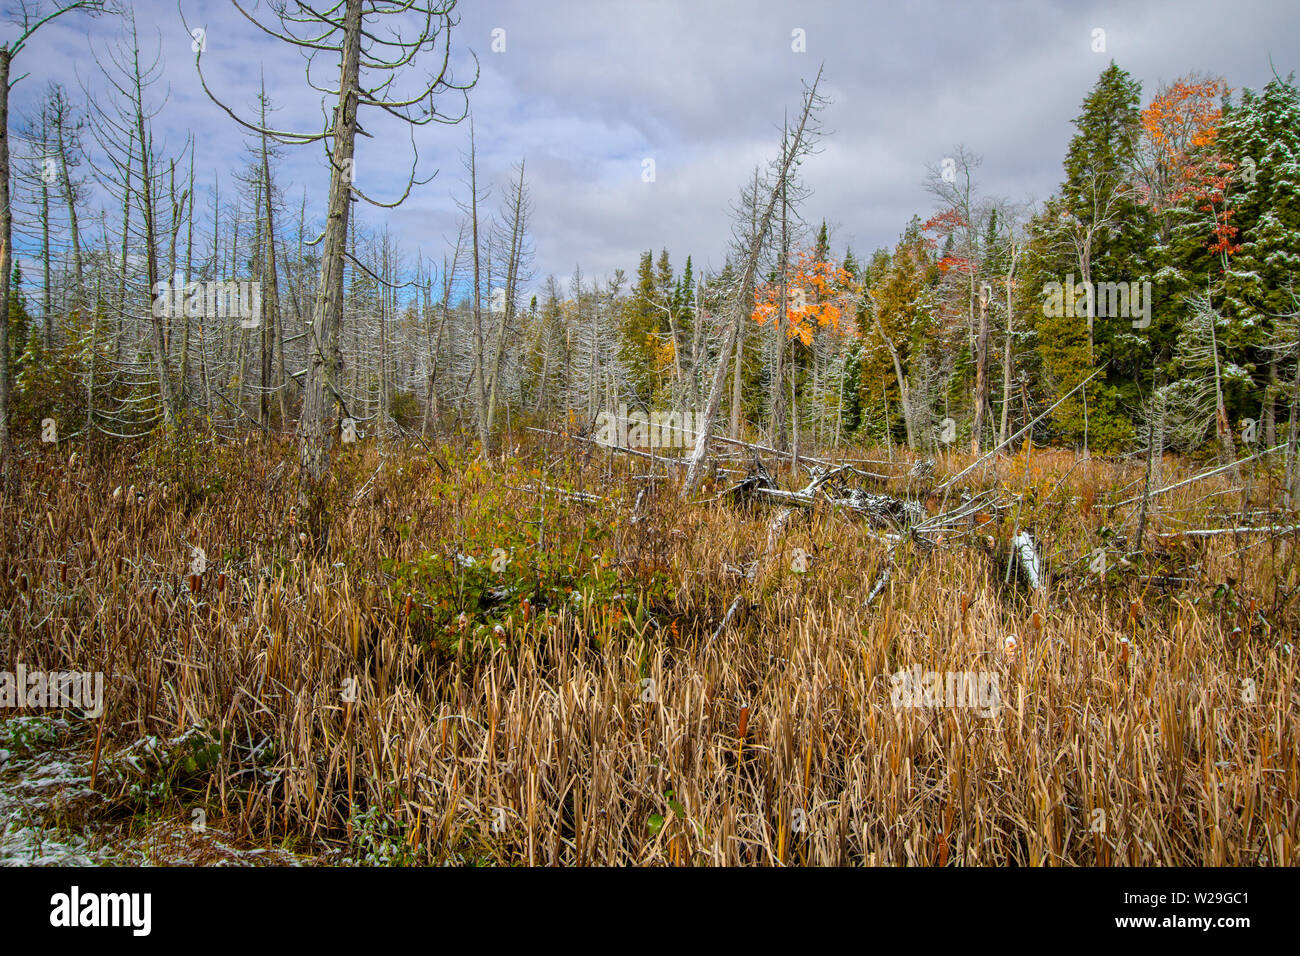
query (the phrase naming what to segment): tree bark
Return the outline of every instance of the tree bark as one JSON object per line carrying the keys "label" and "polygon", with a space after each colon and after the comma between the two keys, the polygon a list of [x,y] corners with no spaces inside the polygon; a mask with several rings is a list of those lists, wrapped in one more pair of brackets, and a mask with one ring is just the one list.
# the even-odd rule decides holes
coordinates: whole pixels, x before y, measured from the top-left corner
{"label": "tree bark", "polygon": [[5,490],[10,486],[12,478],[11,463],[13,449],[10,425],[9,320],[11,285],[12,212],[10,198],[10,160],[8,135],[11,52],[8,46],[0,47],[0,478]]}
{"label": "tree bark", "polygon": [[687,497],[695,493],[703,474],[710,436],[717,416],[725,386],[730,357],[735,347],[740,322],[746,321],[752,307],[755,276],[764,241],[769,230],[777,201],[782,194],[792,161],[797,156],[807,122],[816,102],[816,91],[821,75],[820,71],[809,91],[792,147],[783,151],[782,165],[755,233],[750,238],[750,245],[737,296],[732,301],[732,316],[727,339],[720,352],[704,414],[697,424],[697,435],[682,493]]}
{"label": "tree bark", "polygon": [[988,307],[991,291],[987,288],[981,288],[979,298],[979,322],[976,349],[976,364],[975,405],[971,439],[971,454],[979,456],[981,449],[985,409],[988,400],[989,383],[987,374],[989,325],[988,320]]}
{"label": "tree bark", "polygon": [[1003,361],[1003,394],[998,439],[999,446],[1005,442],[1009,425],[1009,410],[1011,393],[1013,317],[1012,302],[1012,278],[1014,273],[1017,252],[1015,244],[1012,240],[1010,264],[1006,277],[1007,322]]}
{"label": "tree bark", "polygon": [[328,468],[335,437],[330,407],[338,405],[337,379],[343,364],[338,342],[342,324],[344,263],[351,199],[351,182],[357,121],[363,0],[347,0],[339,96],[333,119],[334,142],[331,157],[330,195],[321,264],[321,274],[314,307],[310,334],[308,367],[301,428],[301,463],[311,481],[319,481]]}

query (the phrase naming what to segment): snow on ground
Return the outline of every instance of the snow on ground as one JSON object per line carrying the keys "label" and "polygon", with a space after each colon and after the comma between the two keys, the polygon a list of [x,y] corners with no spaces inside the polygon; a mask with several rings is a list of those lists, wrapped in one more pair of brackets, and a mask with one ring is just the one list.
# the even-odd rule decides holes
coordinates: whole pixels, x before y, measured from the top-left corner
{"label": "snow on ground", "polygon": [[131,830],[132,819],[106,822],[93,827],[83,823],[99,810],[108,809],[109,798],[89,788],[91,755],[85,747],[85,733],[60,716],[19,716],[0,722],[0,866],[77,866],[206,865],[229,866],[294,865],[311,861],[277,848],[246,848],[233,835],[210,823],[196,830],[190,818],[162,818]]}

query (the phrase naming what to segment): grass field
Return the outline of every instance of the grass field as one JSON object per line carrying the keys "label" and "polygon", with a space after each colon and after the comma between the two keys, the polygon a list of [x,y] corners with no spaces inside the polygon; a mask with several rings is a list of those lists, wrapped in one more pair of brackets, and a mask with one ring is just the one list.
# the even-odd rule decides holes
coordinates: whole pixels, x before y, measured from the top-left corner
{"label": "grass field", "polygon": [[[823,502],[773,523],[779,503],[739,502],[722,493],[743,475],[720,474],[691,502],[665,468],[561,439],[533,440],[509,454],[480,460],[470,447],[347,449],[327,487],[304,494],[291,445],[188,440],[104,451],[30,446],[0,523],[0,603],[6,668],[105,672],[103,717],[0,710],[0,717],[62,721],[59,744],[81,769],[26,814],[55,841],[73,832],[93,847],[146,845],[159,822],[308,861],[413,864],[1295,865],[1297,818],[1296,532],[1183,533],[1224,527],[1289,525],[1266,470],[1197,480],[1153,499],[1140,554],[1134,529],[1145,463],[1079,460],[1075,453],[1029,448],[977,468],[941,496],[928,494],[972,459],[942,456],[925,482],[907,477],[911,463],[881,449],[852,449],[863,470],[895,477],[870,489],[924,501],[929,515],[958,514],[901,534]],[[899,704],[899,673],[972,676],[981,700],[913,697]],[[1024,530],[1036,541],[1044,586],[1032,589],[1010,542]],[[1212,466],[1166,458],[1159,481],[1169,486]],[[10,769],[43,749],[9,734]],[[787,490],[808,482],[787,469],[773,474]]]}

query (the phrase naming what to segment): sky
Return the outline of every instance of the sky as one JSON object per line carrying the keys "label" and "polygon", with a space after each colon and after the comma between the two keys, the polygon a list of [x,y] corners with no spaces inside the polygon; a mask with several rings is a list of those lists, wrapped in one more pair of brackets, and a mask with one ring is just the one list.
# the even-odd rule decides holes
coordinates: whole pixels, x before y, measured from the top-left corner
{"label": "sky", "polygon": [[[523,159],[531,201],[532,289],[549,275],[603,277],[620,267],[633,275],[642,250],[667,248],[678,270],[690,253],[696,270],[721,267],[726,252],[732,207],[754,168],[778,154],[783,116],[798,113],[802,85],[823,68],[823,138],[801,169],[808,192],[801,214],[814,225],[827,220],[836,254],[851,245],[859,259],[895,242],[911,217],[936,211],[924,181],[960,145],[983,159],[974,176],[979,196],[1042,202],[1060,184],[1062,160],[1083,99],[1112,58],[1143,84],[1144,104],[1159,85],[1194,71],[1224,77],[1232,88],[1255,87],[1300,68],[1300,4],[1270,0],[1178,0],[1174,2],[823,2],[751,0],[487,0],[461,1],[451,33],[452,71],[459,83],[478,77],[470,93],[481,183],[491,187],[487,208],[499,210],[515,164]],[[248,160],[248,137],[199,85],[191,29],[204,29],[202,65],[210,89],[236,113],[251,120],[261,77],[276,108],[270,125],[303,133],[321,130],[323,96],[309,86],[301,52],[259,30],[230,2],[143,0],[132,4],[145,57],[162,56],[154,130],[161,149],[175,153],[193,135],[200,211],[215,177],[229,196],[232,173]],[[453,242],[468,189],[463,161],[469,145],[469,124],[423,126],[413,133],[421,184],[395,211],[361,207],[363,224],[388,227],[407,254],[440,258]],[[50,81],[61,81],[75,97],[111,95],[94,57],[112,48],[121,22],[73,13],[42,27],[15,60],[14,123],[30,117]],[[389,203],[401,196],[413,158],[411,131],[363,111],[355,183],[368,195]],[[283,148],[275,174],[292,210],[306,192],[309,214],[322,214],[329,168],[318,144]],[[439,64],[427,53],[398,82],[406,90]],[[268,26],[279,27],[267,0],[246,0],[242,8]],[[321,61],[311,74],[319,85],[337,82],[338,62]],[[449,93],[438,110],[458,113],[464,103]]]}

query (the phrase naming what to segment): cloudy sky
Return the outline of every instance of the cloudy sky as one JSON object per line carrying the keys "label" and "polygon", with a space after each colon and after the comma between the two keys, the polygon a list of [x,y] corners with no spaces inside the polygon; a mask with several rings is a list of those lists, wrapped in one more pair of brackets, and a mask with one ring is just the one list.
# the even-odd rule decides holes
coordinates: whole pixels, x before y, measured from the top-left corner
{"label": "cloudy sky", "polygon": [[[456,78],[479,78],[471,94],[482,179],[494,184],[489,206],[499,205],[512,164],[525,159],[533,206],[534,286],[550,272],[566,278],[578,263],[588,276],[635,268],[640,249],[667,247],[678,268],[689,252],[699,267],[718,267],[726,251],[729,208],[753,168],[777,151],[783,112],[797,112],[801,87],[824,63],[825,131],[821,151],[805,163],[808,221],[828,220],[837,252],[849,244],[861,255],[894,241],[912,215],[932,212],[925,175],[959,144],[983,158],[976,184],[983,195],[1040,201],[1053,191],[1080,102],[1111,58],[1143,83],[1144,93],[1192,71],[1224,76],[1232,88],[1255,87],[1300,67],[1300,5],[1276,0],[1177,0],[1173,2],[770,2],[766,0],[567,0],[486,0],[460,3],[451,41]],[[228,196],[231,172],[246,160],[247,138],[198,85],[188,26],[206,29],[205,75],[212,89],[238,112],[250,118],[261,74],[278,109],[271,125],[307,132],[321,129],[321,96],[308,86],[300,52],[256,29],[228,2],[143,0],[133,5],[146,58],[161,51],[164,81],[156,89],[156,137],[174,152],[193,133],[201,205],[215,176]],[[421,177],[438,174],[394,212],[362,207],[367,225],[387,223],[406,251],[440,257],[456,233],[457,201],[468,195],[462,161],[470,131],[463,125],[422,127],[415,132]],[[44,27],[22,52],[13,73],[28,72],[11,98],[22,122],[52,79],[105,96],[93,52],[108,50],[120,25],[73,14]],[[408,132],[362,115],[371,137],[358,143],[357,185],[377,199],[399,196],[413,155]],[[285,149],[277,176],[293,207],[306,189],[310,209],[319,214],[329,175],[319,145]],[[276,22],[265,0],[247,0],[243,7],[269,25]],[[336,82],[336,62],[313,73],[318,81]],[[653,160],[654,181],[645,181],[646,160]],[[416,62],[421,75],[436,64]]]}

